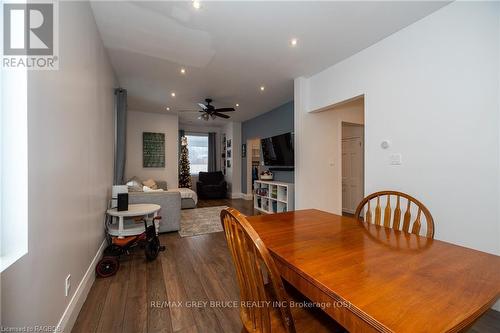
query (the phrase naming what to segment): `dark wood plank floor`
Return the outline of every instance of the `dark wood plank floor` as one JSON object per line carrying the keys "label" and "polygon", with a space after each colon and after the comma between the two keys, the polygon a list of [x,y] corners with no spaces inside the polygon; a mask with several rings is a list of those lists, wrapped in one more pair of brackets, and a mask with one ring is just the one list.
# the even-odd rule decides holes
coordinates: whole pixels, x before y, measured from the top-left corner
{"label": "dark wood plank floor", "polygon": [[[139,333],[144,332],[200,333],[241,332],[241,326],[238,310],[216,302],[239,301],[239,293],[234,270],[222,232],[183,238],[176,232],[160,235],[161,242],[168,247],[154,262],[146,262],[142,251],[135,251],[132,255],[122,258],[119,272],[115,276],[105,279],[96,279],[82,308],[73,329],[74,333],[107,332]],[[490,311],[473,326],[469,333],[500,333],[500,312]],[[247,215],[255,215],[251,201],[226,199],[199,201],[199,207],[220,206],[224,205],[234,207]]]}

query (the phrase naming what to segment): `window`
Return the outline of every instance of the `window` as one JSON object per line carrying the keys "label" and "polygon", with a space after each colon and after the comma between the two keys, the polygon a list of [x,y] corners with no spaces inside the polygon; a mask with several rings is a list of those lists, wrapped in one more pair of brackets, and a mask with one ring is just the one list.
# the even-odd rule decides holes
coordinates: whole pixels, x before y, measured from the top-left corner
{"label": "window", "polygon": [[28,252],[28,163],[27,80],[27,70],[18,68],[14,70],[0,70],[0,195],[0,273]]}
{"label": "window", "polygon": [[190,171],[191,175],[197,175],[201,171],[208,171],[208,134],[195,134],[191,133],[186,135],[189,153]]}

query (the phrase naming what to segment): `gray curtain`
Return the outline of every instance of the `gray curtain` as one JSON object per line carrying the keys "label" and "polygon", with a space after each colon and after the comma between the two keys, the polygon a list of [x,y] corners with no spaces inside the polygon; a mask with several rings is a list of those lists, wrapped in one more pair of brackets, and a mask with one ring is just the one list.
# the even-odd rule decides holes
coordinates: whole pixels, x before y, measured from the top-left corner
{"label": "gray curtain", "polygon": [[115,91],[115,152],[114,175],[114,185],[121,185],[125,183],[125,179],[126,145],[127,117],[127,90],[118,87]]}
{"label": "gray curtain", "polygon": [[216,133],[212,132],[208,133],[208,172],[212,172],[216,171],[216,157],[217,159],[216,152]]}

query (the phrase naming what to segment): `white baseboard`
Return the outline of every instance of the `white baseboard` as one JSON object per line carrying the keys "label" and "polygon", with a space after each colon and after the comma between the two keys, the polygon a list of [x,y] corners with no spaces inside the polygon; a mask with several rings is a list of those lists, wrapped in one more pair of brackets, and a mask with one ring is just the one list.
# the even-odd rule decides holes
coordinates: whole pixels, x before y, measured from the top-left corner
{"label": "white baseboard", "polygon": [[106,246],[106,240],[104,240],[100,246],[96,254],[78,286],[56,327],[55,332],[71,332],[80,311],[86,299],[92,285],[95,279],[95,268],[102,255],[103,252]]}
{"label": "white baseboard", "polygon": [[252,200],[253,198],[253,194],[239,193],[232,193],[228,196],[232,199],[237,199]]}
{"label": "white baseboard", "polygon": [[253,198],[253,194],[246,194],[242,193],[242,199],[247,200],[252,200]]}
{"label": "white baseboard", "polygon": [[244,195],[243,193],[231,193],[227,195],[229,196],[228,197],[232,199],[242,199]]}

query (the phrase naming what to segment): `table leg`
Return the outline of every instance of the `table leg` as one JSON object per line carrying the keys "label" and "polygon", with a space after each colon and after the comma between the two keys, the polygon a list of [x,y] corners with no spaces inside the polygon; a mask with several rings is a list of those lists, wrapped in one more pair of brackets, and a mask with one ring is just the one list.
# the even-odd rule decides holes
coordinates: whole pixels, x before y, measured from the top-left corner
{"label": "table leg", "polygon": [[154,219],[154,218],[158,216],[158,212],[154,212],[153,215],[153,222],[155,226],[156,234],[157,236],[159,233],[159,221]]}
{"label": "table leg", "polygon": [[123,230],[123,216],[119,216],[118,218],[119,218],[118,237],[119,238],[125,238],[122,236]]}

